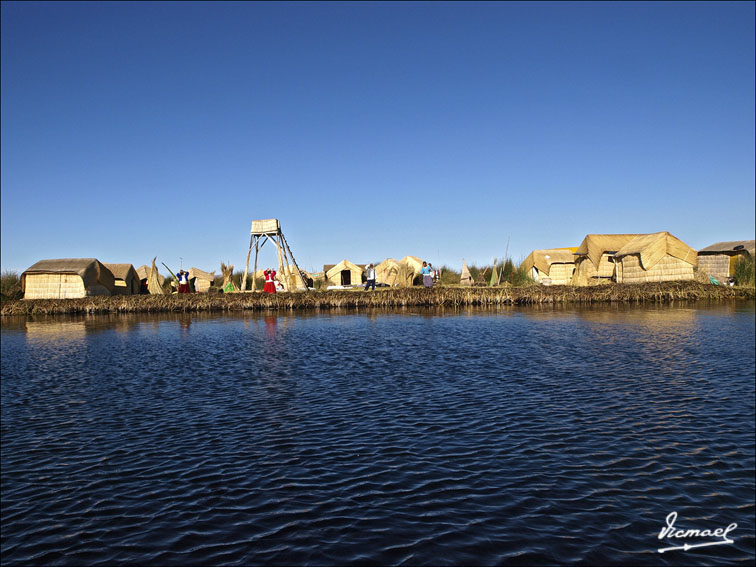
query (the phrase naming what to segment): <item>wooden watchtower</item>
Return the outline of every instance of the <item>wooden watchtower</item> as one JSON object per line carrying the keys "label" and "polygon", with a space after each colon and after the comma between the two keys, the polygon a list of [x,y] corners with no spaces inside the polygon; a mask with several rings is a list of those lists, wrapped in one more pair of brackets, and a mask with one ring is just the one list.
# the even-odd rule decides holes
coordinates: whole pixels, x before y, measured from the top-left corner
{"label": "wooden watchtower", "polygon": [[251,228],[251,239],[245,267],[244,275],[241,284],[241,290],[245,291],[251,253],[254,246],[255,256],[251,290],[256,291],[255,275],[257,271],[257,264],[259,251],[268,240],[272,241],[277,247],[278,257],[278,273],[286,277],[287,285],[293,272],[296,288],[308,289],[306,281],[296,262],[288,244],[282,232],[279,219],[265,219],[261,220],[253,220]]}

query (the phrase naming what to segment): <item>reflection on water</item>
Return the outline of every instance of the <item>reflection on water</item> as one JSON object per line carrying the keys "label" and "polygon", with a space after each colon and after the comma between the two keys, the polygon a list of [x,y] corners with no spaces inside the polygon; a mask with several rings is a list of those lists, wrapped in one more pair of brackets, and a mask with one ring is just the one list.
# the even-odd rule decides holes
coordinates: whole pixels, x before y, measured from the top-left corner
{"label": "reflection on water", "polygon": [[[638,307],[633,305],[502,307],[494,309],[420,309],[286,313],[119,315],[2,320],[2,547],[4,564],[424,564],[754,564],[754,302],[723,304]],[[657,554],[658,533],[671,510],[689,527],[720,527],[736,521],[735,543],[698,552]]]}
{"label": "reflection on water", "polygon": [[742,312],[752,312],[753,301],[734,301],[729,302],[680,302],[676,304],[641,305],[625,303],[605,304],[536,304],[528,307],[508,305],[485,307],[422,307],[357,309],[335,308],[324,310],[306,310],[299,312],[258,312],[254,311],[220,315],[212,312],[184,313],[138,313],[83,315],[45,315],[29,317],[2,317],[2,329],[6,331],[25,330],[30,337],[54,334],[78,336],[82,333],[112,330],[127,332],[138,326],[158,330],[167,323],[178,322],[181,328],[189,329],[191,322],[216,321],[220,318],[241,319],[246,326],[262,321],[274,327],[283,321],[359,314],[372,321],[383,315],[401,315],[426,318],[491,315],[521,316],[535,320],[551,319],[555,317],[577,317],[594,323],[623,324],[651,324],[656,321],[668,327],[674,321],[694,321],[698,317],[709,315],[724,316]]}

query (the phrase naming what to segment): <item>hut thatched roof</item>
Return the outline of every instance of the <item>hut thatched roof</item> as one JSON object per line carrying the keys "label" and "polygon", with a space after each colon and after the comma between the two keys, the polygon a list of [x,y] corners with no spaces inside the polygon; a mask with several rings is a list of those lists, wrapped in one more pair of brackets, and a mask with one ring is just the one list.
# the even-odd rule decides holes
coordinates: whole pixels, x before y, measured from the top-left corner
{"label": "hut thatched roof", "polygon": [[699,254],[706,253],[735,253],[744,250],[752,256],[756,256],[756,240],[742,240],[740,241],[733,241],[719,242],[711,245],[703,249],[699,250]]}
{"label": "hut thatched roof", "polygon": [[466,263],[463,258],[463,264],[460,279],[460,284],[465,285],[472,285],[473,279]]}
{"label": "hut thatched roof", "polygon": [[574,264],[575,260],[574,252],[577,248],[560,248],[558,249],[551,249],[533,250],[523,262],[522,265],[528,271],[534,267],[544,274],[548,274],[551,265],[555,263]]}
{"label": "hut thatched roof", "polygon": [[381,262],[374,265],[376,271],[388,271],[393,269],[397,269],[401,266],[399,262],[393,258],[387,258]]}
{"label": "hut thatched roof", "polygon": [[365,264],[361,265],[355,264],[346,259],[334,265],[330,265],[330,269],[324,266],[324,272],[326,273],[326,277],[330,278],[334,276],[334,274],[338,273],[344,270],[349,270],[353,272],[358,272],[360,275],[364,270]]}
{"label": "hut thatched roof", "polygon": [[422,268],[423,261],[419,258],[415,256],[408,255],[401,259],[399,262],[406,265],[410,267],[415,275],[419,274]]}
{"label": "hut thatched roof", "polygon": [[79,275],[82,279],[85,287],[99,284],[112,291],[115,279],[111,271],[103,264],[94,258],[70,258],[66,259],[52,259],[42,260],[36,263],[23,272],[21,278],[21,283],[22,289],[24,289],[25,279],[27,275],[41,274],[74,274]]}
{"label": "hut thatched roof", "polygon": [[[149,278],[151,267],[146,265],[143,265],[135,269],[140,280],[145,280]],[[165,277],[158,273],[158,279],[161,286],[165,282]]]}
{"label": "hut thatched roof", "polygon": [[91,264],[99,261],[94,258],[74,258],[72,259],[53,259],[41,260],[36,263],[27,269],[24,273],[66,273],[82,275],[85,270],[89,268]]}
{"label": "hut thatched roof", "polygon": [[116,279],[127,280],[130,274],[132,278],[140,279],[135,269],[132,264],[126,263],[110,264],[112,263],[105,263],[104,265],[108,268]]}
{"label": "hut thatched roof", "polygon": [[624,245],[614,255],[616,259],[632,254],[638,254],[643,268],[647,270],[652,269],[664,256],[672,256],[693,265],[697,265],[697,252],[689,246],[668,232],[667,231],[637,236]]}
{"label": "hut thatched roof", "polygon": [[387,258],[373,267],[375,267],[376,279],[378,283],[383,283],[393,287],[399,285],[411,285],[411,269],[405,264],[401,264],[393,258]]}
{"label": "hut thatched roof", "polygon": [[189,269],[189,279],[193,279],[195,278],[208,281],[213,282],[215,278],[215,271],[211,272],[206,272],[193,267]]}
{"label": "hut thatched roof", "polygon": [[588,234],[582,242],[575,252],[575,256],[585,256],[589,258],[596,268],[598,268],[601,260],[601,256],[605,253],[615,253],[626,244],[636,237],[644,235],[636,234]]}

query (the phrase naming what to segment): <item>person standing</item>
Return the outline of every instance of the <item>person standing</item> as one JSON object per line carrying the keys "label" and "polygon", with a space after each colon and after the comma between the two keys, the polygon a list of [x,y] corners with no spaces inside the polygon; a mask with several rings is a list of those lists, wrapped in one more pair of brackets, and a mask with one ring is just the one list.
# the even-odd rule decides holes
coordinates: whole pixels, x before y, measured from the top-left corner
{"label": "person standing", "polygon": [[423,285],[427,288],[431,288],[433,285],[432,272],[431,267],[430,269],[428,265],[424,260],[423,265],[421,272],[423,281]]}
{"label": "person standing", "polygon": [[179,272],[177,276],[178,278],[178,293],[190,293],[190,289],[189,282],[188,273],[182,269]]}
{"label": "person standing", "polygon": [[367,269],[367,273],[365,291],[368,291],[371,285],[374,292],[375,291],[376,283],[376,272],[373,264],[371,262]]}
{"label": "person standing", "polygon": [[273,269],[268,268],[268,269],[264,271],[265,283],[263,291],[267,293],[276,293],[275,279],[276,273]]}

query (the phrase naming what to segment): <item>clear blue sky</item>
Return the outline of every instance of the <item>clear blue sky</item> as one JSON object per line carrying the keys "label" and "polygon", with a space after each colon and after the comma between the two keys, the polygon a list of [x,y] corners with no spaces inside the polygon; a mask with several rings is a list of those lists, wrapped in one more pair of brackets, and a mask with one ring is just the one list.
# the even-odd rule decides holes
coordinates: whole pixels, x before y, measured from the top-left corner
{"label": "clear blue sky", "polygon": [[[414,255],[459,269],[462,259],[483,265],[506,251],[517,261],[536,248],[577,246],[586,233],[669,231],[697,249],[721,240],[754,239],[755,173],[754,2],[595,3],[219,3],[3,2],[2,7],[2,156],[2,269],[21,271],[42,258],[94,257],[106,262],[148,263],[154,255],[169,265],[217,270],[222,259],[243,269],[251,219],[278,217],[302,269],[315,269],[347,258],[357,263]],[[274,264],[273,248],[266,246],[261,263]]]}

